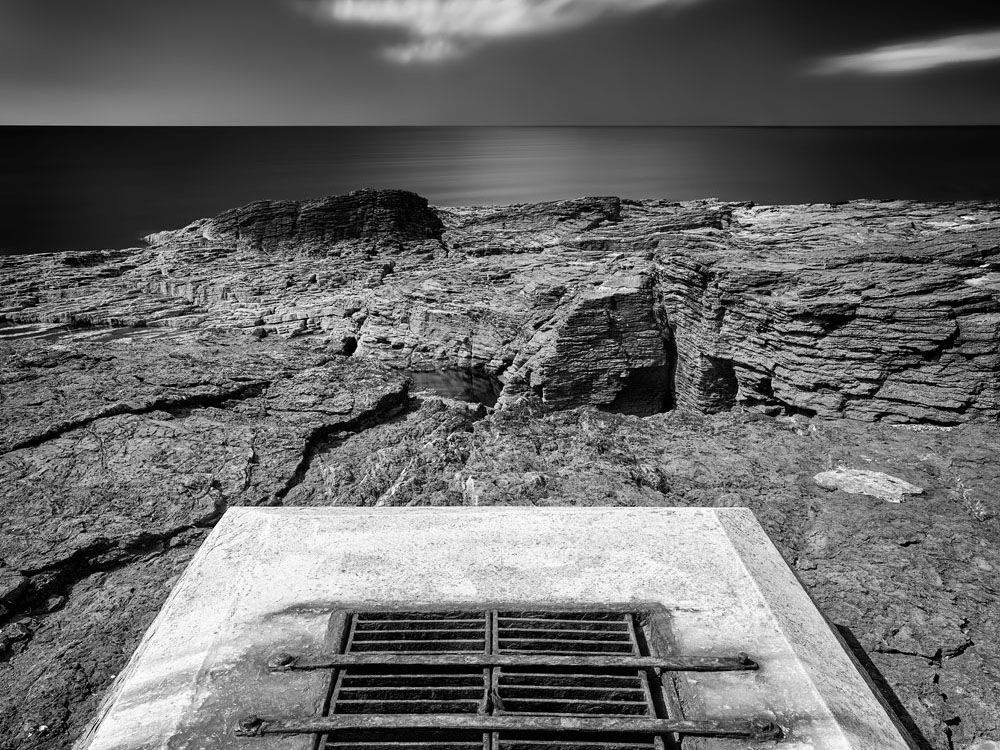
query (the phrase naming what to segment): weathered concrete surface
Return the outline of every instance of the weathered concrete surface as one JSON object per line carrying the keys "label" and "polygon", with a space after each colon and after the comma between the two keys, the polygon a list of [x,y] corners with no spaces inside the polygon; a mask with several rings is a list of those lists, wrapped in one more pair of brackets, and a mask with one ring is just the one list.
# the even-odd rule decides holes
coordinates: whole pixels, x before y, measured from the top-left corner
{"label": "weathered concrete surface", "polygon": [[[678,653],[693,655],[749,653],[762,665],[759,672],[700,674],[692,688],[704,713],[689,718],[777,721],[786,732],[781,746],[790,750],[906,750],[909,744],[752,515],[742,509],[580,509],[492,508],[462,509],[230,509],[204,543],[111,692],[98,724],[76,746],[81,750],[178,747],[177,737],[211,738],[212,747],[242,746],[247,741],[231,737],[232,727],[248,712],[267,718],[315,717],[322,703],[322,676],[272,674],[261,668],[268,655],[295,643],[297,653],[323,653],[331,611],[338,606],[487,606],[492,603],[582,607],[633,603],[667,607]],[[254,741],[261,747],[310,747],[310,737],[278,740]],[[704,741],[703,747],[752,747],[754,743]],[[239,689],[233,690],[233,672],[240,672]]]}

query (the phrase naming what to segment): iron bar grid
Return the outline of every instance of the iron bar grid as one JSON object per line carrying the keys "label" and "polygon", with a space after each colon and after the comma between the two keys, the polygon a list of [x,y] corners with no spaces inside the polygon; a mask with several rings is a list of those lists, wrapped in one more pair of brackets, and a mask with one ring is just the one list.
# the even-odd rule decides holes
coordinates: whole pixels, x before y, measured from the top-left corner
{"label": "iron bar grid", "polygon": [[311,733],[317,736],[316,747],[325,750],[658,750],[678,747],[682,735],[763,739],[780,738],[780,729],[773,724],[745,721],[690,720],[682,716],[669,673],[675,671],[746,671],[759,667],[748,655],[695,657],[657,653],[640,624],[639,613],[618,611],[494,610],[483,611],[357,612],[347,614],[341,653],[314,657],[276,656],[269,664],[271,671],[324,670],[330,673],[325,715],[312,719],[245,720],[237,732],[246,735]]}

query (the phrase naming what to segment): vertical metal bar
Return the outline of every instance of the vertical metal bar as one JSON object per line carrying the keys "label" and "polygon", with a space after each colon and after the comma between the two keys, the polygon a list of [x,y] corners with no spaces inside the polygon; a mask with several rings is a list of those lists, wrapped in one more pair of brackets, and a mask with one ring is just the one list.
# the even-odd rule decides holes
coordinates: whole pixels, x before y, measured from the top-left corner
{"label": "vertical metal bar", "polygon": [[[323,710],[323,715],[328,716],[334,713],[344,677],[349,668],[337,668],[330,673],[333,681],[333,688],[329,690],[327,700]],[[345,653],[349,652],[353,641],[358,615],[354,611],[347,615],[349,625],[346,638],[342,642],[341,652]],[[325,747],[333,733],[322,735],[322,742],[319,748]]]}
{"label": "vertical metal bar", "polygon": [[646,670],[640,669],[639,674],[640,680],[642,684],[643,690],[648,712],[651,717],[657,717],[658,715],[657,709],[653,697],[651,684]]}
{"label": "vertical metal bar", "polygon": [[684,718],[679,696],[673,681],[673,673],[656,670],[660,679],[661,689],[668,712],[667,718],[675,718],[680,719]]}
{"label": "vertical metal bar", "polygon": [[[487,714],[490,706],[491,674],[491,668],[487,666],[483,668],[483,695],[478,708],[478,713],[483,714]],[[492,613],[489,611],[483,611],[484,629],[483,650],[485,654],[489,654],[492,642]]]}
{"label": "vertical metal bar", "polygon": [[[349,668],[338,668],[331,672],[331,679],[333,679],[333,688],[328,693],[327,701],[324,707],[323,715],[328,716],[335,712],[336,708],[336,702],[338,699],[344,677]],[[331,739],[333,732],[325,734],[317,735],[318,739],[316,746],[316,750],[323,750]],[[353,629],[353,616],[352,619],[352,631]]]}
{"label": "vertical metal bar", "polygon": [[[659,688],[660,696],[665,708],[666,718],[671,719],[684,719],[684,714],[680,700],[674,681],[674,676],[672,672],[666,672],[660,668],[655,668],[652,673]],[[664,656],[675,655],[672,638],[648,638],[644,638],[649,656]],[[669,748],[681,748],[683,737],[680,733],[672,733],[665,736],[657,736],[658,740]],[[662,634],[666,633],[666,623],[659,623],[663,626],[658,630]],[[665,654],[661,653],[657,643],[662,643]],[[649,617],[657,617],[655,613]]]}
{"label": "vertical metal bar", "polygon": [[492,710],[492,715],[501,715],[505,713],[499,693],[499,684],[501,668],[498,666],[491,669],[491,681],[490,690]]}
{"label": "vertical metal bar", "polygon": [[[328,716],[329,708],[337,674],[340,669],[335,667],[327,672],[324,677],[323,690],[322,694],[324,698],[321,708],[321,716]],[[313,750],[321,750],[326,746],[329,734],[316,734],[314,737]]]}
{"label": "vertical metal bar", "polygon": [[[321,708],[321,716],[328,716],[340,687],[342,674],[347,670],[340,667],[334,667],[327,674],[324,681],[324,701]],[[356,613],[346,612],[343,617],[349,625],[347,631],[351,634],[346,636],[343,628],[340,633],[338,652],[346,654],[350,638],[353,634]],[[313,750],[323,750],[329,742],[333,733],[321,733],[314,736]]]}
{"label": "vertical metal bar", "polygon": [[[639,670],[643,684],[647,702],[652,716],[664,718],[682,718],[679,700],[675,692],[666,688],[663,680],[672,681],[672,675],[657,668],[652,670],[644,669]],[[635,614],[630,613],[626,615],[630,634],[639,653],[651,656],[660,656],[653,638],[648,638],[644,631],[640,632],[641,625],[637,624]],[[666,747],[673,749],[681,747],[681,738],[680,734],[673,733],[666,735],[654,735],[655,750],[662,750]],[[665,711],[661,709],[654,695],[658,687]],[[667,717],[661,717],[664,712]]]}
{"label": "vertical metal bar", "polygon": [[[492,706],[492,715],[504,714],[503,706],[499,694],[499,682],[502,668],[499,666],[495,666],[490,669],[491,675],[490,694],[491,698],[490,702]],[[499,652],[499,616],[497,610],[491,610],[489,614],[491,621],[491,638],[490,647],[491,653],[495,654]],[[498,733],[494,733],[493,739],[495,745],[498,741]]]}
{"label": "vertical metal bar", "polygon": [[631,613],[627,613],[623,615],[623,619],[627,627],[631,644],[633,651],[633,655],[638,656],[642,656],[635,629],[635,624]]}
{"label": "vertical metal bar", "polygon": [[342,653],[350,653],[355,634],[358,614],[353,612],[349,614],[349,619],[350,625],[347,639]]}
{"label": "vertical metal bar", "polygon": [[[647,669],[639,669],[638,674],[643,688],[643,692],[647,707],[648,714],[652,717],[658,717],[658,712],[657,707],[653,698],[653,690]],[[632,613],[626,613],[624,616],[633,649],[633,653],[637,656],[645,655],[644,650],[639,640],[635,619]]]}
{"label": "vertical metal bar", "polygon": [[325,715],[332,715],[336,709],[336,702],[339,697],[343,679],[348,669],[342,669],[338,671],[331,697],[328,710]]}
{"label": "vertical metal bar", "polygon": [[[488,610],[484,612],[485,627],[484,650],[486,654],[494,653],[497,640],[496,632],[497,618],[497,610]],[[493,705],[494,685],[494,668],[487,666],[484,670],[484,694],[483,711],[492,713],[496,709]],[[496,750],[499,745],[497,732],[483,732],[484,750]]]}

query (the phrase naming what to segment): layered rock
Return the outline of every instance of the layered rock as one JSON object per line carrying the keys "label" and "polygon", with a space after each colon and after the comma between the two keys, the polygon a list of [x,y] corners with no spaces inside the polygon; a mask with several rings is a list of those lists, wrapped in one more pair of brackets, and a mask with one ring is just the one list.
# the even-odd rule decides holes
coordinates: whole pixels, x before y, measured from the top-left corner
{"label": "layered rock", "polygon": [[977,416],[995,420],[1000,402],[997,377],[1000,312],[998,308],[1000,245],[995,208],[973,205],[945,207],[899,203],[856,202],[848,206],[766,207],[736,210],[723,247],[685,246],[658,257],[668,314],[678,338],[678,391],[682,405],[704,409],[716,401],[778,407],[788,411],[871,420],[952,424]]}
{"label": "layered rock", "polygon": [[259,337],[316,334],[334,350],[344,349],[406,369],[478,369],[506,383],[503,404],[531,394],[556,407],[585,403],[642,415],[674,406],[707,412],[747,405],[770,413],[800,413],[874,421],[956,423],[1000,416],[1000,210],[996,205],[856,202],[834,206],[757,207],[708,201],[683,204],[603,198],[509,207],[431,210],[420,197],[408,193],[366,191],[310,202],[260,202],[152,238],[152,247],[131,252],[9,257],[0,261],[0,313],[8,322],[235,330]]}
{"label": "layered rock", "polygon": [[[305,201],[280,200],[256,202],[226,211],[212,219],[196,222],[170,238],[213,244],[229,245],[251,251],[283,251],[322,253],[334,249],[335,244],[349,240],[374,240],[380,242],[409,242],[440,239],[443,227],[438,216],[428,205],[426,199],[410,192],[393,190],[361,190],[345,195]],[[155,241],[160,237],[154,234],[150,239]]]}

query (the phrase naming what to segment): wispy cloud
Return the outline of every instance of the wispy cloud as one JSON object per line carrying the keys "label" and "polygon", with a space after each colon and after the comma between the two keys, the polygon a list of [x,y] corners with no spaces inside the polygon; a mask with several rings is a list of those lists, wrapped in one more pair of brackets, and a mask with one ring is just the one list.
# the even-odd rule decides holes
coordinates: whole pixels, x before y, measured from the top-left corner
{"label": "wispy cloud", "polygon": [[869,51],[830,57],[819,62],[811,71],[818,74],[855,74],[878,75],[914,73],[949,66],[978,63],[1000,60],[1000,29],[952,35],[882,46]]}
{"label": "wispy cloud", "polygon": [[307,0],[307,6],[317,17],[334,23],[363,25],[398,30],[405,35],[403,41],[382,49],[386,59],[402,64],[439,62],[461,57],[492,41],[515,37],[557,32],[585,25],[603,18],[631,14],[656,7],[679,6],[695,0]]}

